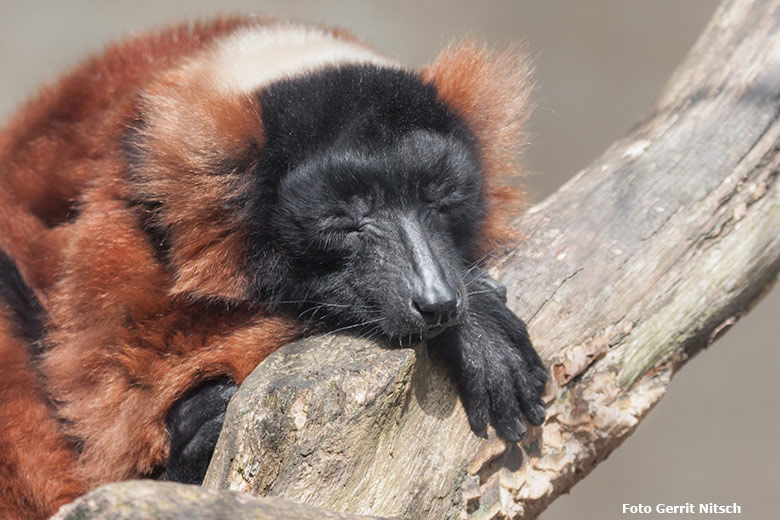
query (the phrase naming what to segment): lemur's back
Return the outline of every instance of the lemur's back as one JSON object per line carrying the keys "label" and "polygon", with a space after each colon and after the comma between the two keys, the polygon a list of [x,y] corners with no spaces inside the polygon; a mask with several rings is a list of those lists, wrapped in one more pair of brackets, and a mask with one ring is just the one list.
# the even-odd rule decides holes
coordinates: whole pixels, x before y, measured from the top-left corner
{"label": "lemur's back", "polygon": [[189,26],[185,25],[131,39],[110,47],[103,53],[87,61],[70,74],[43,89],[21,109],[0,134],[0,248],[14,260],[25,279],[41,296],[53,281],[52,258],[63,243],[60,227],[78,214],[78,198],[86,183],[98,177],[111,179],[123,174],[117,160],[118,134],[125,131],[140,89],[158,72],[177,60],[205,46],[216,38],[252,21],[236,18]]}

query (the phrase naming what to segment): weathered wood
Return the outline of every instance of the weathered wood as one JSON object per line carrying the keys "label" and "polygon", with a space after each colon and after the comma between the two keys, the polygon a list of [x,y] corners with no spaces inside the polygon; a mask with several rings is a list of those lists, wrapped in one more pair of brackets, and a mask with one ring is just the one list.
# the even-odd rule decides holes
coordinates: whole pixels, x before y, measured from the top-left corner
{"label": "weathered wood", "polygon": [[207,520],[222,519],[267,520],[383,520],[376,517],[361,516],[331,512],[310,506],[294,503],[277,498],[257,498],[234,492],[209,490],[198,486],[148,481],[130,481],[106,485],[95,490],[62,508],[50,520],[133,520],[144,519],[167,520]]}
{"label": "weathered wood", "polygon": [[740,317],[776,279],[780,265],[780,0],[725,2],[669,84],[652,113],[565,186],[514,223],[525,240],[492,269],[508,288],[510,307],[527,320],[535,344],[549,364],[553,377],[546,424],[531,431],[518,448],[493,439],[484,441],[471,434],[451,383],[422,350],[393,350],[356,338],[337,336],[307,339],[276,352],[247,380],[229,409],[226,426],[207,478],[207,485],[283,497],[340,511],[419,518],[531,518],[590,471],[627,437],[664,393],[673,372],[694,353],[711,343]]}

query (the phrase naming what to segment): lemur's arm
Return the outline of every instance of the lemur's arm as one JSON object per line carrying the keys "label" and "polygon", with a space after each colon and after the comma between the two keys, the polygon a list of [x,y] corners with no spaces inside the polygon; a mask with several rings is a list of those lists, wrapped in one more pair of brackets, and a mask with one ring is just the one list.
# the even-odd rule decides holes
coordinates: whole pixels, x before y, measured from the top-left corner
{"label": "lemur's arm", "polygon": [[545,419],[545,408],[541,400],[548,377],[546,369],[532,346],[524,323],[505,306],[506,290],[502,284],[490,278],[484,270],[476,269],[470,272],[466,283],[469,293],[470,303],[466,320],[428,341],[430,350],[445,362],[455,374],[471,428],[476,434],[485,435],[487,424],[492,424],[501,438],[510,441],[519,441],[527,429],[523,416],[533,425],[540,425]]}

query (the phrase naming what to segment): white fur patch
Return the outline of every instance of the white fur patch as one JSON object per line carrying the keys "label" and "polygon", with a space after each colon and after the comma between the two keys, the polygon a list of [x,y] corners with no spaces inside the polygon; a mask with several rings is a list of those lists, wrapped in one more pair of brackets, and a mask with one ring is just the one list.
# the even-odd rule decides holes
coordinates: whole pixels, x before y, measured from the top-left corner
{"label": "white fur patch", "polygon": [[349,64],[371,64],[396,68],[401,66],[358,43],[341,39],[321,29],[288,23],[259,26],[241,29],[232,34],[217,41],[207,59],[217,84],[228,90],[253,92],[275,81],[300,75],[326,67]]}

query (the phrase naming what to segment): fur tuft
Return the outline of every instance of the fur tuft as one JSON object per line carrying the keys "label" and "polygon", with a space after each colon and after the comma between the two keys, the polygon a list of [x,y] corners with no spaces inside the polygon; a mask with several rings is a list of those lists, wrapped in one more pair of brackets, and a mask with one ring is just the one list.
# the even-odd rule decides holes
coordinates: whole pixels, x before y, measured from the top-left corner
{"label": "fur tuft", "polygon": [[131,161],[131,178],[137,200],[152,213],[150,223],[161,230],[168,242],[168,259],[175,274],[172,295],[185,294],[200,298],[233,301],[245,299],[248,286],[244,252],[246,237],[242,208],[263,140],[258,102],[249,95],[219,90],[208,72],[190,69],[163,76],[144,94],[136,127],[126,139]]}

